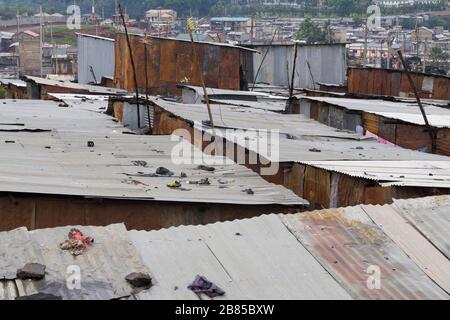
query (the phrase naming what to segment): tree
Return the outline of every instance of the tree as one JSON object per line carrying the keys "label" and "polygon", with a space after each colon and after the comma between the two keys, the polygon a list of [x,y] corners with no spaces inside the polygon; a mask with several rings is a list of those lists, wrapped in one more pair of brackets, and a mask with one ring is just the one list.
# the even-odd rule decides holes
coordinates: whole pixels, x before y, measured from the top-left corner
{"label": "tree", "polygon": [[430,51],[430,56],[431,64],[435,67],[440,68],[438,67],[443,67],[448,68],[450,64],[449,65],[450,54],[444,51],[441,47],[437,46],[433,46]]}
{"label": "tree", "polygon": [[330,20],[326,22],[324,28],[320,28],[314,23],[310,17],[306,17],[300,25],[299,31],[295,35],[296,40],[304,40],[307,44],[322,43],[334,43]]}

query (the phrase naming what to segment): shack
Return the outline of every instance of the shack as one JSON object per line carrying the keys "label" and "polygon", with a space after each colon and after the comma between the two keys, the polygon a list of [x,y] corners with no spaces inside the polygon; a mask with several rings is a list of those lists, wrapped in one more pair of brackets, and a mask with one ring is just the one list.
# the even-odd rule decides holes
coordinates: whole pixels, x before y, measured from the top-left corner
{"label": "shack", "polygon": [[50,94],[58,93],[87,94],[110,95],[123,95],[127,93],[126,90],[83,84],[66,81],[61,81],[49,79],[30,76],[25,76],[21,78],[27,83],[27,99],[38,99],[47,100],[51,99]]}
{"label": "shack", "polygon": [[[266,167],[274,167],[279,169],[274,173],[261,175],[268,181],[285,186],[318,208],[329,208],[342,207],[360,204],[382,204],[391,203],[394,198],[398,199],[450,193],[450,158],[418,152],[380,143],[376,139],[362,137],[355,133],[329,127],[301,115],[286,115],[263,110],[223,105],[211,109],[216,128],[208,126],[209,120],[205,105],[186,105],[154,98],[154,115],[153,134],[168,134],[179,128],[192,132],[200,131],[209,136],[200,142],[208,141],[213,133],[218,140],[223,139],[223,145],[229,143],[241,154],[245,154],[245,165],[261,174]],[[272,143],[262,149],[259,142],[258,130],[265,134],[274,129],[279,139],[273,143],[274,153],[268,152]],[[198,146],[203,146],[199,141],[190,141]],[[251,162],[247,159],[259,159]],[[225,149],[224,154],[229,155]]]}
{"label": "shack", "polygon": [[[192,148],[190,144],[184,149],[180,141],[169,136],[141,136],[118,124],[115,119],[105,114],[105,102],[81,98],[67,100],[63,103],[35,100],[6,100],[0,106],[1,123],[0,128],[0,197],[0,230],[9,230],[23,226],[33,229],[72,225],[106,225],[123,221],[129,228],[149,230],[185,224],[199,224],[250,217],[264,213],[297,211],[306,208],[308,203],[286,188],[269,183],[250,170],[220,157],[204,157],[201,151]],[[192,156],[180,159],[173,152],[178,149],[191,151]]]}
{"label": "shack", "polygon": [[[202,86],[200,75],[203,71],[205,84],[207,87],[236,90],[240,90],[242,84],[240,52],[245,51],[252,55],[255,50],[221,43],[195,42],[193,49],[190,41],[167,38],[149,37],[145,45],[144,37],[139,35],[130,35],[129,37],[136,67],[137,83],[139,90],[144,94],[146,86],[150,94],[173,95],[181,95],[181,91],[176,84],[183,83],[198,86]],[[115,84],[117,88],[121,88],[131,91],[135,91],[135,86],[129,51],[125,34],[117,32],[115,40]],[[147,73],[147,82],[144,78]]]}
{"label": "shack", "polygon": [[[355,99],[331,97],[307,97],[297,96],[300,101],[296,112],[304,115],[334,128],[355,131],[358,126],[394,144],[405,148],[427,152],[432,152],[432,142],[419,107],[416,103],[397,102],[371,99]],[[424,109],[432,129],[436,131],[436,153],[443,155],[450,156],[450,110],[430,105],[424,105]]]}

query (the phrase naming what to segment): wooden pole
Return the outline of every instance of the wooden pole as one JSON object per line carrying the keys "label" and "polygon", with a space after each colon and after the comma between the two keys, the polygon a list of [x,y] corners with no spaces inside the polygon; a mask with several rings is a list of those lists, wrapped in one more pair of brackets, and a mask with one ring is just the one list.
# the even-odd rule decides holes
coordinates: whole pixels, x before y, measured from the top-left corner
{"label": "wooden pole", "polygon": [[421,112],[428,132],[431,140],[432,146],[432,153],[436,153],[437,145],[436,146],[437,133],[435,129],[430,125],[419,95],[416,88],[413,80],[409,72],[406,62],[403,57],[402,51],[400,50],[399,49],[398,53],[408,78],[411,87],[414,92],[415,96]]}
{"label": "wooden pole", "polygon": [[118,7],[120,16],[124,27],[127,43],[128,48],[130,55],[130,59],[133,72],[133,76],[135,89],[136,97],[137,112],[138,130],[140,127],[140,112],[139,97],[139,93],[137,77],[136,69],[131,45],[127,28],[124,16],[122,7],[119,2]]}

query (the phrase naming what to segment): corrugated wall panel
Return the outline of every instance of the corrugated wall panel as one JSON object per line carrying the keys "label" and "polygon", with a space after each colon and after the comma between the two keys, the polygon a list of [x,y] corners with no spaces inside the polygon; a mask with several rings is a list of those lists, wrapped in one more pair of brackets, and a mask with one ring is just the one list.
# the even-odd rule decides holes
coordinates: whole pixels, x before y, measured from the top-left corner
{"label": "corrugated wall panel", "polygon": [[[314,89],[313,78],[315,83],[321,82],[329,84],[344,85],[346,81],[346,76],[347,62],[345,58],[345,45],[334,44],[336,45],[299,45],[298,50],[296,68],[296,73],[294,83],[295,87],[302,88]],[[260,66],[257,82],[286,87],[289,85],[290,79],[292,72],[294,55],[295,51],[294,45],[275,45],[271,46],[264,45],[252,47],[261,52],[261,54],[255,54],[253,62],[254,78]],[[269,50],[263,63],[264,54]],[[308,66],[308,61],[311,68],[311,73]]]}
{"label": "corrugated wall panel", "polygon": [[87,84],[95,81],[90,70],[90,66],[92,66],[97,82],[100,82],[103,76],[112,77],[114,76],[115,61],[114,42],[113,40],[108,40],[80,35],[78,37],[78,82],[82,84]]}
{"label": "corrugated wall panel", "polygon": [[[191,43],[172,39],[151,38],[148,47],[148,57],[147,61],[148,75],[148,83],[151,94],[181,94],[181,90],[176,87],[177,83],[183,82],[193,85],[201,86],[200,75],[200,69],[198,63],[202,64],[205,82],[206,86],[216,88],[220,85],[222,89],[239,90],[240,86],[239,70],[240,66],[240,53],[243,49],[202,43],[195,43],[196,61],[192,58],[192,48]],[[118,33],[116,37],[115,57],[116,55],[115,82],[116,86],[129,90],[134,90],[133,72],[130,61],[125,35]],[[145,87],[145,79],[144,75],[145,67],[143,37],[132,35],[130,38],[132,45],[137,72],[138,86],[142,91]],[[227,71],[221,73],[222,68]]]}
{"label": "corrugated wall panel", "polygon": [[[348,69],[348,92],[354,94],[372,94],[390,96],[396,96],[413,97],[414,93],[404,72],[395,70],[368,68],[357,68],[353,67]],[[435,99],[450,100],[450,78],[445,76],[429,75],[418,73],[411,73],[415,85],[421,97]],[[434,84],[429,86],[430,81]],[[430,80],[424,80],[428,77]]]}

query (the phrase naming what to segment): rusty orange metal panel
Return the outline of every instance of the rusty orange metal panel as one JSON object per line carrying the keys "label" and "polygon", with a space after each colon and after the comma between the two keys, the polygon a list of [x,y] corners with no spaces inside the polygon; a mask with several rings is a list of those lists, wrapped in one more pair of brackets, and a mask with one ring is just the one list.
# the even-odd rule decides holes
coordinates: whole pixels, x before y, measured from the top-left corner
{"label": "rusty orange metal panel", "polygon": [[[177,44],[176,74],[176,80],[178,83],[182,82],[186,82],[186,80],[190,81],[194,81],[192,77],[193,67],[197,67],[197,64],[192,65],[193,59],[193,51],[192,44],[188,42],[181,42]],[[198,51],[198,47],[195,47],[196,51]]]}
{"label": "rusty orange metal panel", "polygon": [[444,128],[446,129],[440,129],[438,130],[437,139],[437,153],[443,155],[450,156],[450,129]]}
{"label": "rusty orange metal panel", "polygon": [[330,206],[330,202],[331,196],[330,197],[331,187],[331,179],[330,172],[317,168],[307,166],[305,171],[304,178],[304,198],[308,200],[313,206],[317,206],[320,208],[326,208]]}
{"label": "rusty orange metal panel", "polygon": [[176,70],[177,64],[175,63],[177,58],[177,47],[176,42],[170,41],[160,40],[160,80],[162,83],[167,82],[174,82],[176,78]]}
{"label": "rusty orange metal panel", "polygon": [[356,178],[341,174],[337,173],[333,173],[333,176],[336,176],[338,186],[336,196],[336,207],[344,207],[356,205],[364,202],[364,194],[366,182],[362,179]]}
{"label": "rusty orange metal panel", "polygon": [[396,142],[396,124],[390,123],[389,124],[389,119],[383,118],[385,117],[380,117],[378,136],[390,142],[395,144]]}
{"label": "rusty orange metal panel", "polygon": [[[384,233],[367,215],[359,205],[358,207],[339,209],[332,209],[284,216],[280,218],[291,232],[342,286],[354,299],[389,299],[398,300],[421,299],[448,299],[446,293],[437,286],[404,252],[401,248]],[[375,273],[380,276],[376,278],[372,277]]]}
{"label": "rusty orange metal panel", "polygon": [[219,83],[220,65],[222,58],[222,48],[214,46],[204,46],[203,49],[204,54],[203,61],[203,70],[204,74],[205,82],[209,84],[210,87],[217,88],[219,87]]}
{"label": "rusty orange metal panel", "polygon": [[429,135],[424,126],[411,125],[405,124],[397,124],[396,129],[396,144],[405,148],[410,149],[417,150],[423,148],[427,148],[428,152],[432,151],[431,150],[431,143]]}
{"label": "rusty orange metal panel", "polygon": [[240,74],[239,69],[233,68],[233,64],[240,59],[240,55],[238,51],[231,49],[227,49],[223,51],[222,59],[220,63],[220,69],[219,74],[220,72],[219,83],[219,88],[224,88],[222,87],[230,88],[238,90],[240,89]]}
{"label": "rusty orange metal panel", "polygon": [[433,99],[439,99],[450,100],[450,79],[446,78],[435,78],[434,82],[433,93]]}
{"label": "rusty orange metal panel", "polygon": [[[206,86],[225,89],[239,89],[240,85],[239,69],[240,65],[240,49],[195,42],[196,61],[193,61],[191,43],[172,39],[150,38],[150,43],[147,47],[148,51],[147,67],[148,75],[148,86],[152,94],[180,93],[175,84],[185,82],[192,85],[201,85],[201,74],[203,71]],[[134,90],[134,79],[130,56],[125,35],[118,33],[116,37],[115,54],[116,61],[115,72],[115,86],[129,90]],[[142,92],[145,88],[145,61],[143,37],[132,34],[130,38],[134,58],[136,66],[138,86]]]}
{"label": "rusty orange metal panel", "polygon": [[376,135],[378,135],[379,131],[379,124],[380,120],[378,115],[363,112],[362,116],[363,124],[364,128],[372,133]]}

